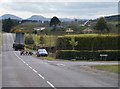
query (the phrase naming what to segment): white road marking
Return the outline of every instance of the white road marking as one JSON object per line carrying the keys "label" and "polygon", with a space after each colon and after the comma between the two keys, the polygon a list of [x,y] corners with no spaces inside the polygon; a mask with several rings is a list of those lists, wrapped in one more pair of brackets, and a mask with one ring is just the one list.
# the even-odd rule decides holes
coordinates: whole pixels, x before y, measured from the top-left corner
{"label": "white road marking", "polygon": [[63,64],[56,64],[59,66],[66,66]]}
{"label": "white road marking", "polygon": [[48,84],[55,89],[56,89],[53,85],[53,84],[48,81],[47,82]]}
{"label": "white road marking", "polygon": [[15,55],[21,60],[22,60],[18,55],[14,52]]}
{"label": "white road marking", "polygon": [[39,76],[43,79],[46,79],[40,74],[37,75]]}
{"label": "white road marking", "polygon": [[22,60],[21,60],[22,62],[24,61]]}
{"label": "white road marking", "polygon": [[[46,79],[34,69],[30,66],[24,61],[23,62],[23,58],[22,60],[15,52],[13,53],[24,63],[37,74],[38,74],[38,77],[39,75],[42,79]],[[52,88],[56,89],[53,84],[48,81],[47,82]]]}
{"label": "white road marking", "polygon": [[31,69],[33,68],[31,66],[27,66]]}
{"label": "white road marking", "polygon": [[54,62],[56,61],[47,61],[49,63]]}
{"label": "white road marking", "polygon": [[36,73],[38,72],[34,69],[31,69]]}
{"label": "white road marking", "polygon": [[28,66],[29,66],[27,63],[25,64]]}

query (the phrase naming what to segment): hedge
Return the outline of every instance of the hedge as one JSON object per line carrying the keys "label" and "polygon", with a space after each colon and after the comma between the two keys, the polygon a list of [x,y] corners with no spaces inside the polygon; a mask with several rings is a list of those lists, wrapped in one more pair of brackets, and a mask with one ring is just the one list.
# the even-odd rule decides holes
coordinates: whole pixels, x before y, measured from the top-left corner
{"label": "hedge", "polygon": [[[85,51],[71,50],[58,50],[56,53],[56,58],[59,59],[68,59],[69,61],[69,59],[84,60],[89,60],[100,61],[101,59],[100,54],[105,54],[109,55],[106,57],[106,61],[116,61],[120,59],[119,53],[120,55],[120,50],[106,50],[92,51],[87,51],[83,50]],[[105,60],[103,57],[102,60]]]}
{"label": "hedge", "polygon": [[78,40],[78,45],[74,48],[77,50],[120,50],[120,47],[118,47],[118,44],[120,44],[120,40],[118,39],[120,39],[120,35],[86,35],[82,36],[80,35],[76,36],[72,35],[74,36],[67,36],[58,37],[56,46],[58,50],[71,50],[72,48],[71,44],[70,46],[69,40],[73,37],[74,37],[77,42]]}

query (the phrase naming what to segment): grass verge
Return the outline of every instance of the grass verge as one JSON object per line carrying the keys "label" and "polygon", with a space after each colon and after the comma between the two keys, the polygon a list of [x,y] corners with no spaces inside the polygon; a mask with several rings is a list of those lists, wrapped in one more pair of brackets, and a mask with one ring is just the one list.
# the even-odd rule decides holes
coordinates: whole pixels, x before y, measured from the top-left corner
{"label": "grass verge", "polygon": [[44,57],[40,56],[42,57],[37,57],[37,55],[35,54],[32,56],[38,58],[39,59],[52,61],[59,60],[54,58],[56,57],[53,56],[56,56],[52,53],[48,53],[50,54],[46,57]]}
{"label": "grass verge", "polygon": [[52,57],[48,57],[50,56],[46,57],[40,57],[40,59],[52,61],[58,60]]}
{"label": "grass verge", "polygon": [[120,68],[119,70],[120,65],[98,65],[93,67],[96,68],[94,69],[105,71],[116,73],[120,73]]}

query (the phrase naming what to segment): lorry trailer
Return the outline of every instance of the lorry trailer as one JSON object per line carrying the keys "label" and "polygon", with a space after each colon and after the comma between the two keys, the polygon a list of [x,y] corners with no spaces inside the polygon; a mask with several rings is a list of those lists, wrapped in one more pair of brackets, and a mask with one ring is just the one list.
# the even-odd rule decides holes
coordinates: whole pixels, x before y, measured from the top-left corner
{"label": "lorry trailer", "polygon": [[13,49],[16,50],[24,50],[24,33],[19,33],[21,32],[17,33],[16,34],[15,39],[13,45]]}

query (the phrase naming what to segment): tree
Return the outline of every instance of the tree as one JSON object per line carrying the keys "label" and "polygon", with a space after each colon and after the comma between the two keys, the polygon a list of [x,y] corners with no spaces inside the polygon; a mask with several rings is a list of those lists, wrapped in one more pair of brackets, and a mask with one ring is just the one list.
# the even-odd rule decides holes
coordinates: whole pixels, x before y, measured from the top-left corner
{"label": "tree", "polygon": [[38,33],[37,30],[32,31],[33,34],[37,34]]}
{"label": "tree", "polygon": [[30,35],[28,36],[26,36],[25,39],[25,44],[29,45],[34,44],[34,41],[32,36]]}
{"label": "tree", "polygon": [[118,31],[119,34],[120,32],[120,23],[119,23],[115,25],[117,26],[116,27]]}
{"label": "tree", "polygon": [[42,36],[40,36],[39,41],[39,43],[43,46],[46,42],[44,37]]}
{"label": "tree", "polygon": [[74,47],[78,45],[78,41],[75,41],[75,38],[73,36],[69,42],[71,46],[72,44],[72,50],[73,50],[76,48]]}
{"label": "tree", "polygon": [[116,27],[120,28],[120,23],[119,23],[115,25],[117,26]]}
{"label": "tree", "polygon": [[4,32],[10,32],[12,28],[16,25],[17,25],[15,21],[16,20],[13,20],[9,18],[7,19],[6,19],[2,21],[3,23],[2,27]]}
{"label": "tree", "polygon": [[96,26],[96,30],[99,30],[101,33],[106,30],[109,31],[107,24],[107,23],[103,17],[102,17],[97,21]]}
{"label": "tree", "polygon": [[55,16],[51,19],[50,24],[51,25],[49,26],[54,27],[55,30],[56,28],[57,27],[55,26],[60,25],[61,21]]}

